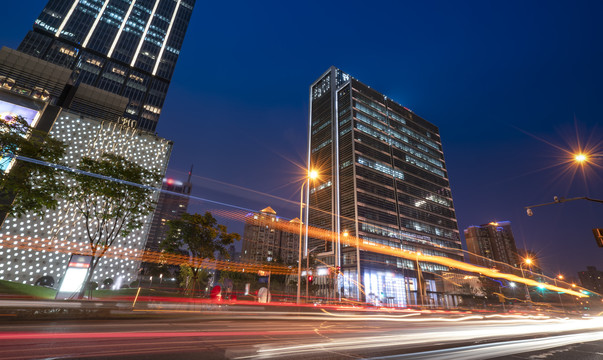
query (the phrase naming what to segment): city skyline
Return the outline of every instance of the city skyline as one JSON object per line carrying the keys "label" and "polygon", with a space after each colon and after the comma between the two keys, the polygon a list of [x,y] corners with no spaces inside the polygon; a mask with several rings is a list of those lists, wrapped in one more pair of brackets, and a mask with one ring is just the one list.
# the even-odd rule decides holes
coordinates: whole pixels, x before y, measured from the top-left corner
{"label": "city skyline", "polygon": [[[587,46],[601,37],[600,27],[590,15],[598,12],[586,5],[570,9],[551,3],[536,25],[528,25],[531,11],[515,12],[512,4],[500,10],[482,3],[469,13],[469,6],[452,9],[445,5],[431,13],[419,4],[396,8],[417,16],[417,20],[408,18],[407,35],[392,45],[394,49],[376,57],[359,56],[356,60],[336,54],[342,44],[330,48],[320,40],[325,53],[302,56],[307,65],[303,68],[292,58],[310,50],[309,44],[294,35],[293,28],[306,21],[316,4],[300,9],[299,14],[279,17],[263,24],[273,12],[259,16],[255,28],[244,15],[246,6],[230,15],[250,28],[249,34],[234,33],[207,15],[225,13],[219,4],[205,4],[194,11],[188,36],[191,43],[190,56],[183,56],[175,73],[170,96],[164,105],[165,118],[157,129],[162,136],[175,141],[175,146],[168,176],[183,176],[189,166],[200,153],[209,155],[193,181],[196,195],[251,208],[262,208],[267,202],[214,193],[202,178],[209,178],[290,199],[297,199],[300,183],[284,186],[302,178],[306,144],[307,86],[331,64],[338,66],[440,126],[459,227],[505,219],[513,222],[517,246],[541,252],[547,273],[561,271],[574,274],[586,265],[601,266],[591,227],[600,227],[595,217],[602,212],[601,205],[584,202],[576,202],[535,209],[533,217],[526,217],[524,206],[552,201],[553,196],[587,196],[602,198],[601,190],[593,186],[601,180],[600,171],[585,188],[580,177],[552,180],[565,169],[559,163],[562,152],[527,134],[531,134],[565,148],[564,141],[575,138],[574,120],[579,124],[580,135],[599,143],[597,123],[602,114],[595,99],[601,94],[602,72],[593,66],[603,57],[599,49]],[[2,44],[15,48],[45,2],[39,1],[40,6],[17,4],[2,4],[3,9],[18,11],[25,25],[17,24],[3,33]],[[412,29],[422,19],[451,26],[447,35],[427,28]],[[252,36],[269,38],[257,43],[258,52],[242,59],[252,49],[248,39]],[[508,29],[503,19],[512,13],[522,29]],[[462,20],[473,15],[483,19],[473,26],[460,26]],[[203,121],[210,121],[213,127],[198,141]],[[204,110],[201,116],[192,116],[186,102]],[[291,51],[291,55],[280,55],[270,40]],[[281,212],[288,218],[296,217],[295,204]],[[555,26],[561,18],[566,19],[567,35]],[[394,26],[383,24],[377,28],[386,34],[393,32]],[[211,149],[226,148],[223,155],[215,156]],[[282,42],[288,36],[300,49]],[[197,64],[204,54],[213,54],[203,58],[202,67]],[[377,12],[371,9],[366,16],[376,16]]]}

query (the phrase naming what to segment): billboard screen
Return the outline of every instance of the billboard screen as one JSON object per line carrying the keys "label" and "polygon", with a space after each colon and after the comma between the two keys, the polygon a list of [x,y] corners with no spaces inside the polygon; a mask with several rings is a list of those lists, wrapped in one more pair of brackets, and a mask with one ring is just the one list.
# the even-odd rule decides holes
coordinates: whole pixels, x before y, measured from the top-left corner
{"label": "billboard screen", "polygon": [[[9,122],[13,121],[17,116],[21,116],[30,126],[35,127],[39,119],[41,113],[38,110],[26,107],[9,102],[8,101],[0,100],[0,121]],[[13,163],[13,159],[9,157],[0,157],[0,171],[4,172],[9,170]]]}

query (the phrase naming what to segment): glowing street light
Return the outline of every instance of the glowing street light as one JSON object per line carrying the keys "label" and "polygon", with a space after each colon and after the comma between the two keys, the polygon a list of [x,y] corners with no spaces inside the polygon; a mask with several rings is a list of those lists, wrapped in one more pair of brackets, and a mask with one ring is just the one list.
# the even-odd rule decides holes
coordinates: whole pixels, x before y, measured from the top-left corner
{"label": "glowing street light", "polygon": [[583,153],[577,153],[579,154],[575,154],[574,159],[576,162],[581,164],[587,161],[588,159],[587,155]]}
{"label": "glowing street light", "polygon": [[[554,279],[555,286],[559,286],[557,284],[557,279],[562,280],[564,279],[564,275],[560,274],[558,274],[556,278],[554,278]],[[564,312],[565,312],[565,308],[561,295],[562,294],[558,292],[558,296],[560,301],[560,304]]]}
{"label": "glowing street light", "polygon": [[308,182],[308,190],[310,185],[310,180],[314,180],[318,178],[318,172],[315,170],[309,170],[306,178],[302,184],[300,192],[300,205],[299,228],[299,243],[298,266],[297,289],[297,304],[300,305],[301,285],[301,278],[302,256],[302,241],[303,213],[304,201],[303,203],[304,195],[304,185]]}
{"label": "glowing street light", "polygon": [[[525,278],[524,269],[523,271],[523,266],[524,262],[528,266],[532,264],[532,259],[530,258],[525,258],[523,262],[520,264],[520,268],[522,275],[523,278]],[[526,301],[527,299],[530,303],[531,305],[532,301],[531,296],[530,297],[529,289],[527,284],[523,284],[525,285],[526,295]]]}

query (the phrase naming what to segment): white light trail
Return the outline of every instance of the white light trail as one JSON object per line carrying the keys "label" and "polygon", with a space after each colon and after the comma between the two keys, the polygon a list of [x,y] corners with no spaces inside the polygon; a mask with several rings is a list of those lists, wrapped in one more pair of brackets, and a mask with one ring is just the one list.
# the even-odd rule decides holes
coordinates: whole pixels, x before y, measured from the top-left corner
{"label": "white light trail", "polygon": [[[594,340],[603,339],[603,318],[594,318],[587,320],[568,320],[564,319],[548,320],[525,320],[493,321],[486,320],[480,321],[474,321],[466,326],[447,326],[439,328],[413,329],[413,332],[404,331],[391,335],[380,333],[374,336],[368,336],[339,338],[331,338],[329,342],[320,341],[290,346],[266,345],[256,350],[255,354],[237,357],[237,359],[249,359],[273,357],[284,358],[295,356],[315,354],[319,352],[355,351],[369,351],[373,349],[398,349],[413,346],[437,343],[448,344],[502,337],[511,338],[518,336],[539,336],[543,334],[561,334],[573,331],[587,332],[596,330],[598,332],[578,334],[576,339],[594,336]],[[559,342],[549,341],[546,346],[551,347],[559,346]],[[453,357],[452,359],[466,359],[466,357]],[[431,357],[439,359],[445,359],[445,357]],[[488,326],[495,322],[497,326]]]}

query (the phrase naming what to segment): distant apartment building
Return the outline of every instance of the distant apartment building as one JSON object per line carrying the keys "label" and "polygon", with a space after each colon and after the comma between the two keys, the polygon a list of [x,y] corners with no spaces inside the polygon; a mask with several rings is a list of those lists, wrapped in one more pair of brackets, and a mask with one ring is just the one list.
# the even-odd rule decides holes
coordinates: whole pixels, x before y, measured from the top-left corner
{"label": "distant apartment building", "polygon": [[518,267],[520,263],[518,255],[515,240],[511,228],[511,223],[508,221],[501,221],[475,226],[471,226],[464,230],[465,237],[469,253],[469,261],[474,264],[490,268],[495,267],[502,271],[500,262],[514,267]]}
{"label": "distant apartment building", "polygon": [[587,266],[586,269],[588,270],[577,272],[580,279],[581,283],[583,287],[592,291],[599,293],[603,292],[603,271],[597,270],[595,266]]}
{"label": "distant apartment building", "polygon": [[189,196],[192,188],[191,177],[192,168],[186,182],[179,181],[171,178],[167,178],[163,180],[162,189],[153,217],[146,246],[146,250],[158,251],[161,243],[165,239],[168,228],[167,221],[179,219],[183,213],[187,211],[189,200]]}
{"label": "distant apartment building", "polygon": [[[247,262],[253,262],[257,263],[275,261],[281,261],[287,264],[296,264],[298,260],[299,234],[284,231],[278,223],[286,220],[279,218],[276,213],[270,206],[257,212],[246,215],[242,246],[241,260]],[[291,223],[300,223],[298,218],[288,221]]]}

